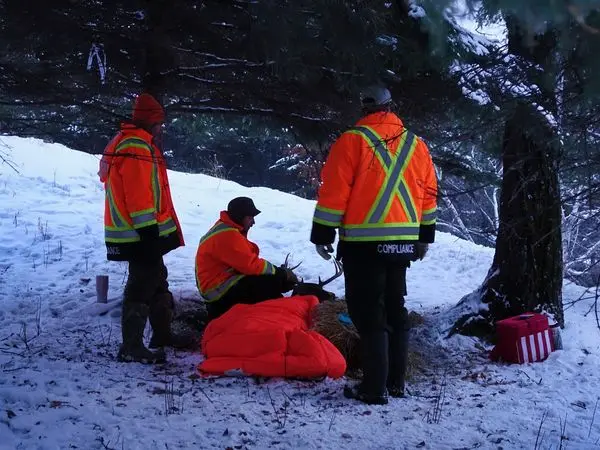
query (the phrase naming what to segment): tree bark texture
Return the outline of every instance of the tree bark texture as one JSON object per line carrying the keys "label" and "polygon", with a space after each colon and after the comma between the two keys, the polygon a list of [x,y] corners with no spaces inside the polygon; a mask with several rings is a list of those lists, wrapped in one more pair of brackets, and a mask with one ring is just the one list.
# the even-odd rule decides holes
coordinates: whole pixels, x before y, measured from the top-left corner
{"label": "tree bark texture", "polygon": [[564,323],[562,292],[563,269],[561,235],[561,202],[556,163],[556,136],[543,115],[532,106],[519,102],[512,117],[507,121],[503,141],[503,176],[499,211],[500,221],[493,263],[479,292],[481,300],[488,308],[485,312],[470,313],[460,318],[451,332],[488,337],[493,336],[495,321],[530,311],[546,311],[553,314],[562,327]]}
{"label": "tree bark texture", "polygon": [[552,145],[556,138],[547,126],[546,133],[527,133],[522,124],[531,124],[534,129],[542,128],[544,124],[536,126],[532,123],[546,120],[529,105],[520,104],[506,126],[503,147],[503,162],[504,168],[500,210],[501,219],[494,259],[489,275],[485,282],[484,302],[489,304],[492,317],[503,318],[530,310],[548,310],[563,325],[562,290],[562,253],[560,193],[557,172],[554,160],[555,150]]}

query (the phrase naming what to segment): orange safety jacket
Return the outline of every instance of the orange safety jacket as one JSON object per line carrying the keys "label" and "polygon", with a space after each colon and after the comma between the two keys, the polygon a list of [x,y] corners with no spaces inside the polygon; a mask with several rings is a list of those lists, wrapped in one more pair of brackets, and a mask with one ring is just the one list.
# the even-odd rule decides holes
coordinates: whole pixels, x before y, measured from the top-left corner
{"label": "orange safety jacket", "polygon": [[105,150],[100,167],[100,177],[105,187],[105,205],[104,224],[108,258],[114,260],[131,260],[143,245],[140,232],[149,227],[157,228],[157,237],[161,238],[163,254],[185,243],[171,197],[165,161],[160,150],[152,142],[152,135],[146,131],[131,124],[123,124],[119,133],[109,144]]}
{"label": "orange safety jacket", "polygon": [[421,139],[404,128],[402,121],[394,113],[380,112],[368,115],[359,121],[356,126],[343,133],[332,147],[322,170],[322,184],[318,193],[318,200],[313,219],[314,224],[339,228],[340,240],[347,242],[371,242],[410,241],[433,242],[433,232],[423,233],[425,227],[435,228],[437,204],[437,183],[433,163],[427,147]]}
{"label": "orange safety jacket", "polygon": [[257,245],[249,240],[242,232],[243,228],[231,219],[226,211],[221,211],[220,218],[207,233],[201,238],[198,248],[195,261],[196,283],[202,297],[208,302],[217,301],[226,294],[229,289],[245,276],[250,275],[273,275],[277,274],[277,268],[270,262],[259,257],[259,249]]}

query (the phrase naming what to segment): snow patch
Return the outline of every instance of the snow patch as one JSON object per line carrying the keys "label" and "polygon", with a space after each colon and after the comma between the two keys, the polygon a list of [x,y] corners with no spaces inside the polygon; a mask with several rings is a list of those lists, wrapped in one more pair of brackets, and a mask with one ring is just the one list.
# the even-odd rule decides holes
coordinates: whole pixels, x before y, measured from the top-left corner
{"label": "snow patch", "polygon": [[[534,448],[541,423],[542,448],[558,448],[562,433],[560,421],[568,417],[564,432],[570,448],[593,448],[600,438],[600,420],[593,420],[600,384],[600,333],[589,310],[593,301],[577,286],[566,282],[563,293],[566,301],[585,297],[566,311],[566,326],[563,332],[564,350],[553,353],[546,362],[519,366],[490,363],[486,355],[489,349],[473,338],[458,336],[445,339],[449,314],[461,298],[477,289],[486,276],[494,251],[440,232],[425,259],[409,268],[407,306],[425,316],[425,324],[412,330],[411,348],[420,352],[427,363],[422,373],[408,383],[409,397],[392,401],[386,406],[366,406],[344,399],[341,393],[345,380],[310,382],[240,378],[199,378],[196,370],[201,354],[168,351],[169,364],[155,367],[114,362],[120,339],[120,313],[111,307],[121,299],[127,264],[106,262],[103,238],[103,189],[97,178],[98,157],[34,139],[2,137],[3,151],[19,171],[0,163],[0,448],[132,448],[344,448],[355,449],[416,448]],[[309,240],[314,202],[265,188],[251,188],[206,176],[169,172],[170,184],[188,245],[166,256],[170,285],[176,299],[199,300],[194,281],[194,259],[197,243],[232,197],[247,194],[262,211],[249,237],[260,245],[262,255],[278,265],[289,251],[293,263],[303,261],[297,274],[309,282],[331,273],[334,267],[317,256]],[[101,316],[102,306],[95,303],[94,278],[101,273],[110,275],[108,312]],[[343,277],[330,285],[335,294],[343,295]]]}

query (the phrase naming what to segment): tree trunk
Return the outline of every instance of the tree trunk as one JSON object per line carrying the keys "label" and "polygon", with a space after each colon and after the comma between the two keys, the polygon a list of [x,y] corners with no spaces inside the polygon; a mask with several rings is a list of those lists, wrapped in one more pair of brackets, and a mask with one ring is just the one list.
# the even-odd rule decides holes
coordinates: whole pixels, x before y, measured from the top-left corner
{"label": "tree trunk", "polygon": [[495,321],[530,311],[548,311],[562,325],[564,324],[562,300],[562,273],[561,208],[559,184],[555,162],[557,138],[542,114],[529,105],[520,103],[506,124],[503,142],[503,175],[499,213],[500,220],[494,260],[486,278],[479,291],[466,297],[459,305],[473,300],[473,295],[478,296],[483,304],[479,311],[470,312],[459,319],[451,332],[486,337],[493,336]]}

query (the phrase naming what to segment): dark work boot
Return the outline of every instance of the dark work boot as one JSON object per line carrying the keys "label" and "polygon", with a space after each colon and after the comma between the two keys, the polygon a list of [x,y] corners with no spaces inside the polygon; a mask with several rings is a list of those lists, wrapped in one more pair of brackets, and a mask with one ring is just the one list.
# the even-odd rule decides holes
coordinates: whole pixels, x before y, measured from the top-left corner
{"label": "dark work boot", "polygon": [[388,400],[386,390],[386,382],[388,374],[388,337],[385,331],[366,334],[361,336],[361,350],[363,374],[363,379],[361,383],[354,387],[346,387],[344,390],[345,397],[355,399],[364,403],[371,404],[387,404]]}
{"label": "dark work boot", "polygon": [[174,304],[172,294],[168,292],[161,294],[157,294],[153,300],[154,302],[150,308],[150,313],[149,318],[153,333],[149,344],[149,348],[153,349],[165,347],[172,347],[178,349],[191,349],[197,346],[197,337],[192,335],[173,332]]}
{"label": "dark work boot", "polygon": [[143,343],[143,335],[149,312],[148,306],[137,303],[124,303],[122,314],[122,331],[123,343],[120,347],[116,360],[123,362],[139,362],[147,364],[164,363],[166,360],[165,352],[161,349],[154,352],[146,348]]}
{"label": "dark work boot", "polygon": [[164,293],[156,294],[152,300],[149,317],[150,322],[153,332],[149,345],[150,348],[156,348],[170,346],[172,341],[171,326],[173,316],[174,304],[172,294],[168,292]]}
{"label": "dark work boot", "polygon": [[405,378],[407,369],[408,361],[409,330],[407,329],[389,334],[389,372],[387,382],[387,387],[389,395],[396,398],[404,397],[405,391]]}

